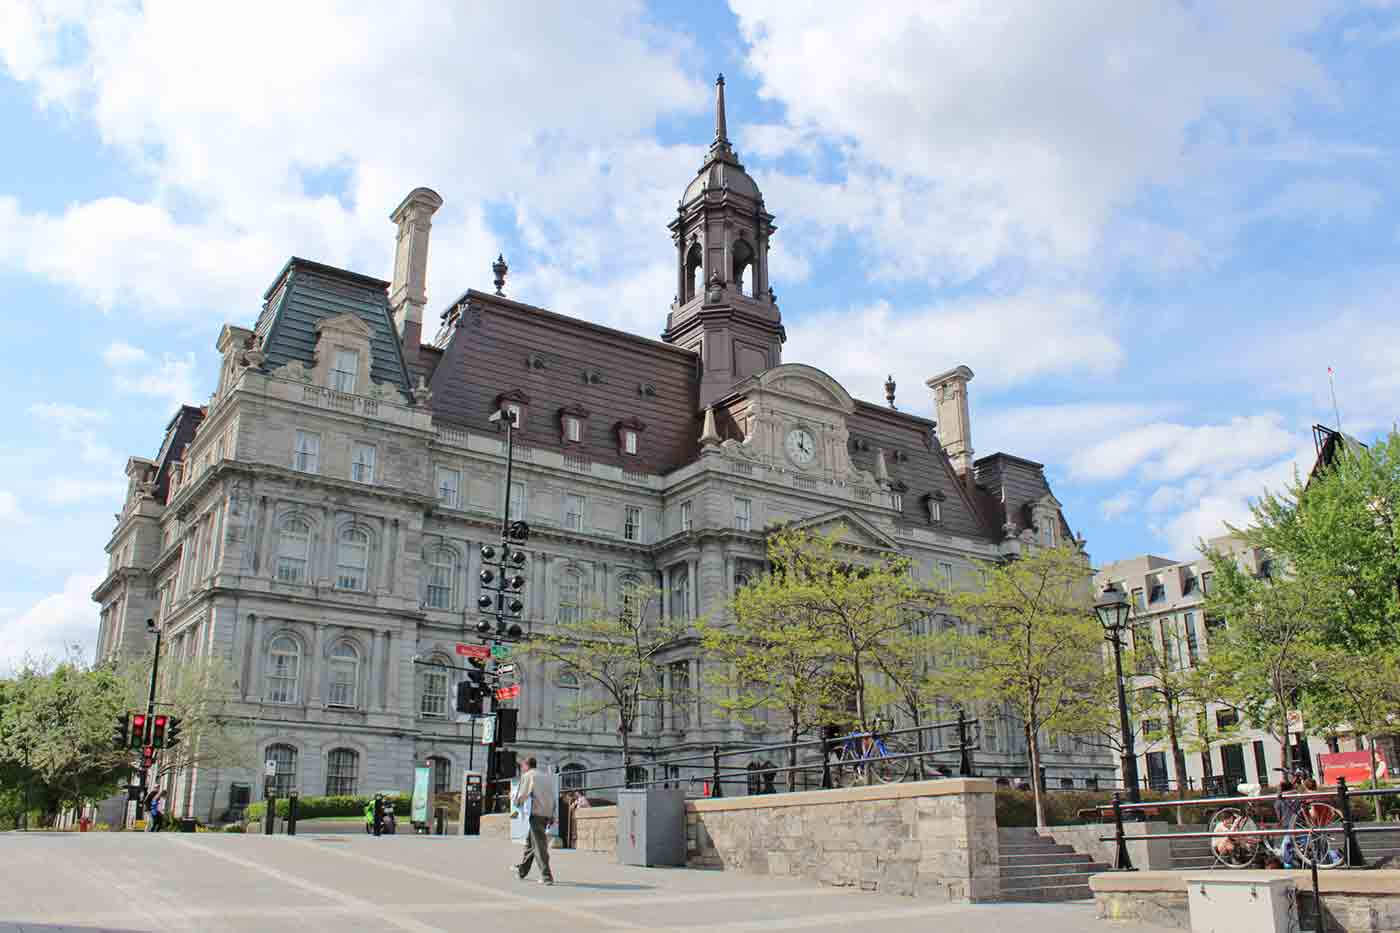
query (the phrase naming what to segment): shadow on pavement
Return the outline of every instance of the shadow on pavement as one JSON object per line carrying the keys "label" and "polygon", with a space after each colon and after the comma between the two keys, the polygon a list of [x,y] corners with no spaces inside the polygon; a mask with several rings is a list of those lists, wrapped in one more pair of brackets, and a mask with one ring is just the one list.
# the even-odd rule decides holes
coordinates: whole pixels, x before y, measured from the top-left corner
{"label": "shadow on pavement", "polygon": [[563,887],[610,891],[639,891],[656,890],[655,886],[650,885],[619,883],[593,883],[562,881],[556,881],[555,886]]}

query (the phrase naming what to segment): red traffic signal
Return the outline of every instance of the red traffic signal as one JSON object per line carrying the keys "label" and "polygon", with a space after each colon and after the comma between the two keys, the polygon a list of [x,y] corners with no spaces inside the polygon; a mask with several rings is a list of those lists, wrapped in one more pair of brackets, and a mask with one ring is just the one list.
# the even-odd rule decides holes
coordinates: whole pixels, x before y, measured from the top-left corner
{"label": "red traffic signal", "polygon": [[146,744],[147,716],[142,713],[135,713],[131,715],[130,748],[140,748]]}
{"label": "red traffic signal", "polygon": [[164,748],[166,743],[166,736],[168,717],[164,715],[158,715],[153,718],[151,740],[149,744],[154,748]]}

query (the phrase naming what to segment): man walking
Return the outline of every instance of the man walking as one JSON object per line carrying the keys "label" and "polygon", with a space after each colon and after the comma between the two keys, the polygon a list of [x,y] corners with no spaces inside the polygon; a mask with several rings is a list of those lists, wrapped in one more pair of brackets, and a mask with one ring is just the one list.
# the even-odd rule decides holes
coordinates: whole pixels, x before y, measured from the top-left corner
{"label": "man walking", "polygon": [[541,875],[540,882],[547,885],[554,884],[549,858],[549,842],[546,829],[556,820],[557,792],[553,776],[539,770],[534,755],[526,759],[526,771],[523,775],[512,803],[515,808],[528,807],[528,829],[521,861],[511,869],[522,881],[527,877],[534,861],[538,859]]}

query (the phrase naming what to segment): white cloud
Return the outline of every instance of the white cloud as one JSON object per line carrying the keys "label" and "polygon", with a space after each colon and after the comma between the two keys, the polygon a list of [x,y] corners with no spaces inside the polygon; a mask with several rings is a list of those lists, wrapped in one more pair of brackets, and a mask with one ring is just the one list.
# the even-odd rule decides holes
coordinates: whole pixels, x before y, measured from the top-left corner
{"label": "white cloud", "polygon": [[[325,1],[210,10],[177,3],[84,6],[41,13],[18,7],[0,39],[0,63],[40,97],[93,122],[102,139],[152,178],[157,195],[147,202],[113,196],[70,206],[60,213],[37,212],[0,193],[0,263],[68,285],[102,308],[131,309],[153,319],[184,318],[211,308],[226,316],[252,317],[260,289],[292,253],[388,277],[394,233],[385,215],[414,185],[432,185],[447,201],[435,221],[429,282],[434,301],[445,302],[470,285],[482,286],[501,241],[486,224],[487,204],[511,210],[526,240],[538,247],[509,285],[515,296],[537,301],[530,276],[621,280],[671,255],[665,226],[680,192],[699,162],[700,146],[664,147],[650,139],[658,118],[678,110],[701,110],[709,96],[684,65],[691,42],[654,24],[639,0],[601,0],[583,17],[542,16],[526,4],[403,4],[366,10]],[[344,179],[343,197],[321,193],[314,185],[327,172]],[[615,306],[600,302],[597,315],[609,321]]]}
{"label": "white cloud", "polygon": [[[979,454],[1004,451],[1038,461],[1060,462],[1107,435],[1115,435],[1129,427],[1160,418],[1175,408],[1166,404],[1103,403],[1064,403],[1027,405],[1004,409],[977,406],[974,420],[973,444]],[[970,390],[970,399],[977,405],[978,382],[975,378]]]}
{"label": "white cloud", "polygon": [[1265,491],[1281,493],[1294,476],[1296,470],[1305,474],[1312,466],[1314,453],[1311,447],[1299,446],[1287,456],[1269,461],[1254,467],[1235,470],[1207,477],[1197,477],[1177,487],[1160,487],[1152,497],[1172,509],[1165,520],[1153,526],[1156,533],[1179,559],[1192,559],[1198,554],[1198,542],[1227,533],[1226,523],[1239,527],[1246,526],[1250,519],[1250,503],[1259,499]]}
{"label": "white cloud", "polygon": [[0,490],[0,527],[28,524],[28,518],[20,507],[16,496],[8,490]]}
{"label": "white cloud", "polygon": [[1088,480],[1108,480],[1122,478],[1135,471],[1148,481],[1171,481],[1202,471],[1219,472],[1253,464],[1292,449],[1297,437],[1284,426],[1283,419],[1277,413],[1236,417],[1222,424],[1188,425],[1170,422],[1157,422],[1126,430],[1086,448],[1069,458],[1069,468],[1075,477]]}
{"label": "white cloud", "polygon": [[116,367],[134,364],[145,361],[148,357],[144,350],[119,340],[109,345],[103,352],[103,360],[109,366]]}
{"label": "white cloud", "polygon": [[[1256,7],[1251,4],[1121,4],[1109,0],[1065,6],[1025,0],[989,6],[973,0],[883,2],[878,17],[858,5],[802,5],[773,0],[730,0],[749,45],[748,63],[766,95],[784,105],[791,128],[818,127],[849,154],[846,178],[816,198],[769,200],[789,206],[788,230],[836,211],[860,232],[886,275],[969,277],[1008,255],[1069,262],[1095,261],[1108,222],[1152,185],[1189,189],[1191,180],[1216,174],[1217,161],[1199,162],[1197,146],[1217,138],[1249,137],[1240,127],[1287,131],[1290,107],[1300,94],[1327,95],[1332,89],[1301,40],[1323,18],[1320,4]],[[768,130],[758,143],[782,150],[794,140]]]}
{"label": "white cloud", "polygon": [[1101,502],[1099,507],[1100,515],[1106,520],[1114,520],[1129,512],[1137,503],[1138,497],[1132,491],[1125,491]]}
{"label": "white cloud", "polygon": [[58,477],[47,481],[44,485],[44,495],[48,502],[54,505],[69,505],[93,499],[105,499],[111,504],[121,503],[124,493],[126,484],[119,479],[80,479],[68,477]]}
{"label": "white cloud", "polygon": [[105,412],[66,403],[47,402],[31,405],[28,411],[35,418],[41,421],[52,422],[62,440],[75,449],[82,460],[100,467],[114,470],[119,469],[123,461],[115,451],[100,440],[94,426],[106,427],[110,416]]}
{"label": "white cloud", "polygon": [[164,400],[172,406],[195,403],[196,356],[192,352],[182,356],[164,354],[159,364],[142,368],[139,372],[121,372],[116,375],[115,382],[119,390]]}
{"label": "white cloud", "polygon": [[[975,298],[901,311],[882,301],[868,306],[810,313],[789,324],[784,359],[799,360],[824,369],[858,397],[873,400],[882,399],[884,375],[893,373],[899,386],[900,408],[927,413],[933,404],[924,380],[959,364],[969,365],[977,375],[972,392],[1001,390],[1049,375],[1079,374],[1102,375],[1112,372],[1122,359],[1122,348],[1112,335],[1105,311],[1094,296],[1080,292],[1032,292],[1006,297]],[[1007,335],[1015,335],[1014,348],[1009,352]]]}
{"label": "white cloud", "polygon": [[57,659],[66,657],[75,645],[84,660],[90,660],[95,647],[98,627],[98,608],[91,598],[91,592],[103,578],[100,573],[73,573],[66,578],[62,590],[37,600],[26,610],[0,617],[0,671],[16,666],[28,656],[37,658],[46,656]]}

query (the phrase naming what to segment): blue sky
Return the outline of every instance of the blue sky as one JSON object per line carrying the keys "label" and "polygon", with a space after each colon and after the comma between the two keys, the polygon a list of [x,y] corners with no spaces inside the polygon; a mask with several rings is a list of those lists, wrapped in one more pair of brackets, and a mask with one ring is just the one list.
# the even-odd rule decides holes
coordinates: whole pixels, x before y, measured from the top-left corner
{"label": "blue sky", "polygon": [[6,329],[0,359],[11,409],[0,432],[0,660],[94,640],[93,603],[129,455],[152,456],[176,403],[206,400],[217,368],[214,343],[222,322],[251,323],[263,289],[291,253],[388,278],[394,233],[386,215],[413,186],[430,185],[447,201],[434,222],[429,285],[432,305],[489,282],[491,259],[507,254],[511,296],[655,337],[675,287],[667,224],[713,133],[712,78],[726,72],[730,135],[779,224],[770,270],[790,336],[784,357],[824,367],[859,396],[878,401],[885,374],[895,374],[901,408],[931,414],[925,378],[962,363],[972,367],[973,443],[979,455],[1003,450],[1044,462],[1069,518],[1098,563],[1149,552],[1189,558],[1196,540],[1246,516],[1247,499],[1311,462],[1311,424],[1333,421],[1326,367],[1334,366],[1343,427],[1366,439],[1391,426],[1400,398],[1396,159],[1400,137],[1400,3],[900,2],[808,8],[778,0],[694,4],[594,1],[583,18],[566,6],[515,2],[417,5],[106,3],[0,4],[0,273]]}

